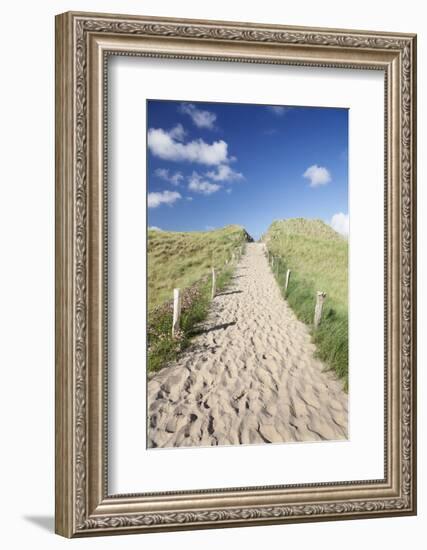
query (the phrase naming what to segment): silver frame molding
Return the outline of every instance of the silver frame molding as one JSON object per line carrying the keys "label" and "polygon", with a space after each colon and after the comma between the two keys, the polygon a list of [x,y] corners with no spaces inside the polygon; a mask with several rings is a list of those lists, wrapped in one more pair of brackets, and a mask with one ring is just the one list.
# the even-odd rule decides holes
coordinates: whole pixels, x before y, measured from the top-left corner
{"label": "silver frame molding", "polygon": [[[69,12],[56,17],[56,511],[56,533],[67,537],[206,528],[407,515],[416,514],[416,91],[416,35],[408,34],[290,27],[229,22],[187,20]],[[305,66],[382,70],[385,76],[385,213],[386,353],[385,376],[385,479],[355,482],[311,484],[123,495],[109,495],[107,486],[106,305],[106,142],[107,60],[109,55],[129,55],[233,62],[290,64]]]}

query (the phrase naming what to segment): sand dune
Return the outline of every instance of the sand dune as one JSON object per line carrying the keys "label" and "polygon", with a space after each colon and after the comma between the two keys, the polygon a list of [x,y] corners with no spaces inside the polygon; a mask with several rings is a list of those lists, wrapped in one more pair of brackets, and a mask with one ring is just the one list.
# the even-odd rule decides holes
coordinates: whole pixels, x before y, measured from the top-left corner
{"label": "sand dune", "polygon": [[228,289],[214,299],[209,316],[190,349],[182,355],[179,361],[157,373],[148,383],[148,447],[174,447],[273,443],[347,439],[347,396],[340,381],[314,356],[315,348],[311,341],[308,328],[298,320],[281,295],[264,255],[261,243],[250,243],[236,270],[232,284]]}

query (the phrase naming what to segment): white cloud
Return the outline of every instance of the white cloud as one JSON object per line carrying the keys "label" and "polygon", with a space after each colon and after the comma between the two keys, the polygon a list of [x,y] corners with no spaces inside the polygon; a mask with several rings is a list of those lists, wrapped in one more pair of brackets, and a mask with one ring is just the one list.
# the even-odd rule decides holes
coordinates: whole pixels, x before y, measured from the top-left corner
{"label": "white cloud", "polygon": [[235,181],[244,179],[243,174],[235,171],[228,165],[224,164],[217,166],[215,171],[210,171],[206,173],[206,176],[215,181]]}
{"label": "white cloud", "polygon": [[214,129],[215,123],[217,117],[215,113],[206,110],[198,109],[194,104],[188,103],[183,103],[180,108],[181,112],[190,116],[194,124],[199,128]]}
{"label": "white cloud", "polygon": [[311,166],[304,172],[303,177],[310,180],[310,187],[316,187],[327,184],[331,181],[331,175],[329,171],[326,167],[319,166],[315,164]]}
{"label": "white cloud", "polygon": [[150,128],[148,132],[148,147],[152,154],[165,160],[174,161],[185,161],[214,166],[227,163],[231,160],[228,156],[228,144],[221,139],[210,144],[200,139],[185,143],[181,143],[176,136],[176,127],[169,131],[162,129]]}
{"label": "white cloud", "polygon": [[226,188],[226,193],[229,194],[231,194],[232,190],[233,189],[229,188],[227,190]]}
{"label": "white cloud", "polygon": [[193,197],[187,196],[186,199],[188,201],[193,201]]}
{"label": "white cloud", "polygon": [[186,132],[183,127],[182,124],[178,123],[175,127],[172,128],[169,132],[170,137],[178,141],[183,141],[185,137],[186,133]]}
{"label": "white cloud", "polygon": [[164,230],[160,228],[161,227],[155,226],[149,226],[148,229],[151,230],[158,231],[162,232]]}
{"label": "white cloud", "polygon": [[282,116],[289,110],[289,108],[284,106],[267,106],[267,109],[271,112],[275,114],[275,115]]}
{"label": "white cloud", "polygon": [[335,213],[332,217],[330,224],[332,228],[343,236],[348,237],[349,233],[349,215],[342,213]]}
{"label": "white cloud", "polygon": [[212,231],[215,230],[215,227],[213,226],[208,225],[204,228],[208,231]]}
{"label": "white cloud", "polygon": [[148,198],[147,200],[148,208],[155,208],[162,204],[166,204],[171,205],[177,200],[181,198],[181,194],[175,191],[169,191],[167,190],[162,192],[152,192],[148,193]]}
{"label": "white cloud", "polygon": [[184,177],[180,172],[176,172],[172,174],[171,174],[169,170],[164,168],[159,168],[154,171],[155,175],[159,178],[169,182],[177,187],[180,183],[184,178]]}
{"label": "white cloud", "polygon": [[178,173],[173,174],[170,179],[169,181],[174,185],[179,185],[179,184],[184,178],[180,172],[176,172]]}
{"label": "white cloud", "polygon": [[210,195],[218,191],[221,187],[219,184],[211,183],[203,179],[197,172],[193,172],[193,173],[189,179],[188,189],[192,191],[206,195]]}
{"label": "white cloud", "polygon": [[154,171],[154,172],[156,176],[162,179],[168,180],[169,176],[169,169],[159,168]]}

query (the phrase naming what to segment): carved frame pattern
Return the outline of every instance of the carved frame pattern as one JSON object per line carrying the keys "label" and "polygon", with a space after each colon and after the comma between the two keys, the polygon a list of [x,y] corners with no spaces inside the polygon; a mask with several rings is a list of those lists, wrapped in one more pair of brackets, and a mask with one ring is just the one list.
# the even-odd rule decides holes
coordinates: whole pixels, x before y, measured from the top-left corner
{"label": "carved frame pattern", "polygon": [[[415,289],[415,205],[415,37],[410,35],[315,29],[290,28],[233,23],[184,20],[167,20],[143,17],[69,13],[57,17],[57,333],[57,375],[56,396],[57,454],[56,531],[66,537],[102,534],[286,522],[384,516],[415,513],[416,474],[415,469]],[[293,63],[301,65],[358,68],[363,67],[378,68],[378,62],[355,60],[355,51],[391,54],[381,63],[387,79],[392,80],[392,93],[397,94],[400,143],[386,145],[386,153],[394,152],[392,161],[397,163],[399,177],[391,181],[400,203],[395,234],[401,237],[391,243],[400,276],[399,303],[394,305],[400,316],[397,322],[400,343],[399,377],[392,380],[395,388],[398,382],[399,435],[398,478],[398,491],[387,497],[341,498],[335,501],[318,497],[309,501],[268,505],[262,502],[245,506],[229,504],[214,509],[207,504],[194,509],[142,510],[135,505],[137,495],[107,496],[104,478],[96,496],[90,484],[95,470],[105,476],[106,457],[92,461],[88,442],[91,438],[89,414],[100,414],[89,407],[89,347],[88,322],[91,296],[88,290],[88,248],[91,235],[88,167],[91,143],[88,127],[90,119],[89,104],[90,38],[104,35],[118,40],[119,46],[113,53],[117,55],[136,55],[133,50],[119,44],[121,38],[148,38],[193,41],[195,45],[213,41],[218,49],[215,55],[186,54],[157,51],[140,55],[251,62]],[[251,45],[297,46],[294,58],[242,57],[223,55],[221,44],[232,42]],[[327,49],[342,52],[340,61],[327,60]],[[125,502],[125,513],[108,507],[116,501]],[[317,484],[317,495],[324,486],[342,488],[343,484]],[[304,49],[313,54],[311,60],[299,55]],[[389,105],[385,117],[394,115]],[[363,483],[368,487],[375,484],[372,480]],[[204,491],[196,493],[200,502]]]}

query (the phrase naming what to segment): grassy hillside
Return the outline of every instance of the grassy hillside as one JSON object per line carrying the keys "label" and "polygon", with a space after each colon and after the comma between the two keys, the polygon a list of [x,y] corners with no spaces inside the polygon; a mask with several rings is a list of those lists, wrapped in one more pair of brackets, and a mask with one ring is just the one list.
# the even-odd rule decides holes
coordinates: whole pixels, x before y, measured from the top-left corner
{"label": "grassy hillside", "polygon": [[[207,315],[211,298],[211,267],[215,266],[217,277],[216,284],[218,292],[224,289],[230,280],[235,267],[231,261],[233,253],[236,257],[246,242],[252,240],[243,228],[234,224],[221,229],[204,232],[167,232],[155,230],[148,230],[148,372],[154,372],[163,367],[166,363],[175,359],[179,352],[186,348],[197,326]],[[182,305],[181,332],[173,339],[171,334],[173,305],[172,296],[174,287],[182,290]]]}
{"label": "grassy hillside", "polygon": [[298,218],[273,222],[262,240],[266,242],[269,254],[276,257],[274,272],[280,288],[284,291],[287,269],[292,270],[286,298],[300,320],[312,326],[317,291],[324,291],[327,295],[324,305],[322,320],[318,328],[313,331],[313,338],[318,350],[319,357],[342,378],[347,386],[348,382],[348,242],[322,221]]}
{"label": "grassy hillside", "polygon": [[233,251],[251,238],[241,226],[231,225],[220,229],[203,232],[170,232],[154,230],[148,230],[148,295],[149,311],[166,300],[170,299],[174,288],[187,288],[209,273],[212,266],[221,267],[230,259]]}

